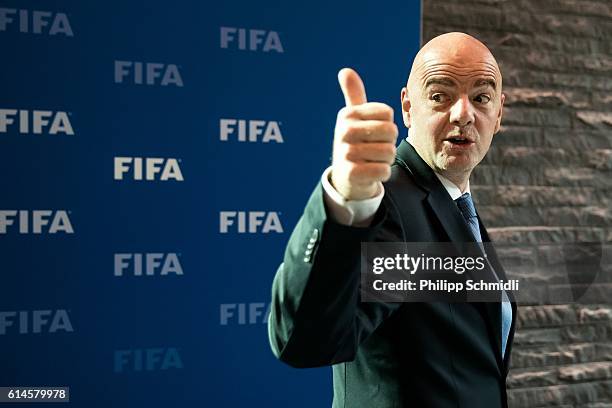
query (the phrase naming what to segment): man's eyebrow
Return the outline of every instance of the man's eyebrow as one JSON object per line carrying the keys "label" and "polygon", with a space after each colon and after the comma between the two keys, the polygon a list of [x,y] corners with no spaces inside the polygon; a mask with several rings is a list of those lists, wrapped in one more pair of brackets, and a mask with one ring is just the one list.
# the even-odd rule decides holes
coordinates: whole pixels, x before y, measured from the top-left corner
{"label": "man's eyebrow", "polygon": [[440,85],[444,86],[455,87],[456,86],[455,82],[450,79],[446,78],[439,77],[435,77],[427,80],[425,84],[425,88],[427,88],[432,85]]}
{"label": "man's eyebrow", "polygon": [[483,86],[490,86],[494,89],[496,89],[496,84],[495,80],[488,78],[484,78],[476,81],[475,84],[476,87]]}

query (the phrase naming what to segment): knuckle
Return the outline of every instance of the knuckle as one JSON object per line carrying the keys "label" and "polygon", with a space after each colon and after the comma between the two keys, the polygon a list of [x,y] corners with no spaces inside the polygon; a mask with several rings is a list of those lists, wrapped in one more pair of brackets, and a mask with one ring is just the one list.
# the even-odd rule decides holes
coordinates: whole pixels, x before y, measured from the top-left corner
{"label": "knuckle", "polygon": [[385,134],[389,136],[390,138],[393,137],[393,138],[397,137],[398,131],[398,129],[394,122],[385,122]]}
{"label": "knuckle", "polygon": [[389,156],[393,155],[394,156],[396,152],[396,149],[394,145],[390,143],[385,143],[387,144],[384,144],[382,149],[384,154]]}
{"label": "knuckle", "polygon": [[354,136],[355,128],[353,124],[346,120],[342,120],[337,123],[335,133],[335,142],[345,143],[348,139],[349,140]]}
{"label": "knuckle", "polygon": [[388,178],[390,175],[390,166],[386,164],[382,164],[378,166],[377,167],[377,175],[379,179],[381,179]]}
{"label": "knuckle", "polygon": [[390,125],[390,133],[394,135],[396,138],[397,134],[398,136],[399,130],[397,126],[393,121]]}
{"label": "knuckle", "polygon": [[349,144],[345,143],[341,143],[338,147],[338,156],[341,160],[345,161],[349,161],[349,157],[351,148]]}
{"label": "knuckle", "polygon": [[344,157],[347,161],[349,161],[353,162],[358,160],[360,155],[360,150],[358,146],[351,144],[347,144],[347,146],[345,150]]}
{"label": "knuckle", "polygon": [[347,117],[348,115],[348,110],[351,108],[344,106],[338,112],[337,117],[339,120]]}
{"label": "knuckle", "polygon": [[377,175],[381,178],[383,178],[389,176],[391,173],[391,166],[390,166],[387,164],[380,164],[382,165],[378,166],[378,170]]}
{"label": "knuckle", "polygon": [[343,108],[344,112],[344,117],[348,119],[350,118],[354,118],[358,116],[357,113],[357,108],[354,106],[346,106]]}
{"label": "knuckle", "polygon": [[353,123],[347,123],[344,130],[343,135],[344,133],[344,140],[349,140],[354,138],[359,132],[359,128]]}

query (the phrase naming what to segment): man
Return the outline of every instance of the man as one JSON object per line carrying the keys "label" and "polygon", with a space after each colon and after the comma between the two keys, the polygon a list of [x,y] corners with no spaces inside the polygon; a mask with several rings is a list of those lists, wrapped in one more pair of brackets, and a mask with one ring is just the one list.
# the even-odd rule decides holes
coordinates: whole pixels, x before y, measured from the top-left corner
{"label": "man", "polygon": [[[409,129],[409,139],[395,148],[397,133],[392,109],[384,104],[367,102],[364,86],[356,72],[346,68],[338,74],[346,105],[337,115],[332,166],[323,175],[321,184],[315,189],[290,239],[273,285],[269,333],[272,350],[279,359],[295,367],[333,365],[334,407],[494,408],[507,406],[505,383],[516,315],[515,303],[373,303],[359,302],[360,242],[487,242],[489,238],[481,220],[477,216],[470,196],[469,176],[488,150],[494,134],[499,130],[504,99],[500,70],[492,54],[481,42],[463,33],[448,33],[432,39],[416,54],[406,87],[401,92],[403,122]],[[506,278],[494,253],[488,255],[498,280]]]}

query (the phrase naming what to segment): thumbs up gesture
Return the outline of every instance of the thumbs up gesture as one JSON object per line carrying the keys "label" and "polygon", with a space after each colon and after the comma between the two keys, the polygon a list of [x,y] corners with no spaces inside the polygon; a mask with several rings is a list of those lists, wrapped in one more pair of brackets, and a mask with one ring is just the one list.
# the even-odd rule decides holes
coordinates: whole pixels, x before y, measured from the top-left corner
{"label": "thumbs up gesture", "polygon": [[339,83],[344,95],[346,106],[339,111],[335,129],[331,178],[331,182],[335,189],[347,200],[361,200],[373,197],[378,194],[381,182],[388,180],[391,173],[390,165],[394,162],[396,150],[395,146],[398,130],[393,120],[393,109],[386,104],[374,102],[367,102],[365,90],[362,80],[356,72],[349,68],[343,68],[338,75]]}

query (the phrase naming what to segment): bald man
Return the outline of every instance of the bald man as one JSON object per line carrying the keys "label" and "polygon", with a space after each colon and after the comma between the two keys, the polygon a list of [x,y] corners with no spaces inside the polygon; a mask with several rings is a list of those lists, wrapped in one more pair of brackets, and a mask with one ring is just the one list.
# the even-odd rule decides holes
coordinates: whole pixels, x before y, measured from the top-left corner
{"label": "bald man", "polygon": [[[396,148],[397,128],[393,121],[393,110],[385,104],[367,101],[364,85],[356,72],[350,69],[340,71],[339,80],[346,104],[338,113],[334,139],[332,166],[325,171],[291,237],[273,283],[269,335],[272,350],[279,359],[295,367],[333,365],[334,407],[494,408],[507,406],[505,386],[517,307],[507,295],[499,303],[366,303],[359,300],[360,242],[486,242],[490,240],[471,200],[469,178],[473,169],[483,158],[500,126],[504,99],[501,74],[494,56],[480,41],[464,33],[447,33],[431,40],[416,54],[407,85],[401,91],[402,116],[410,136]],[[489,260],[498,279],[506,279],[495,253],[489,253]]]}

